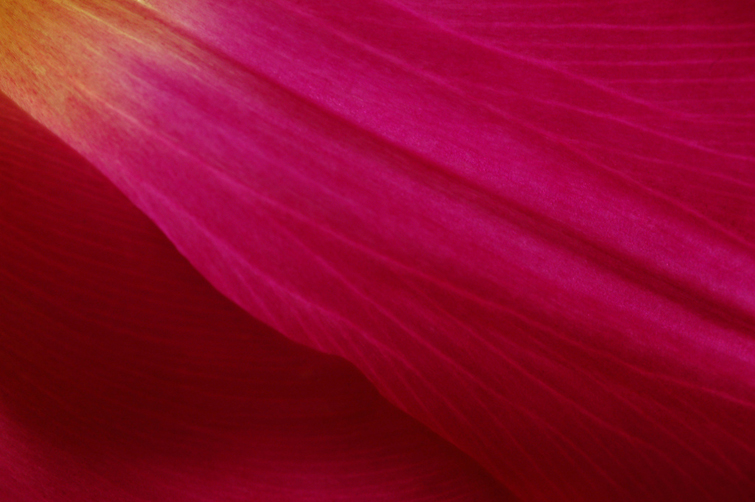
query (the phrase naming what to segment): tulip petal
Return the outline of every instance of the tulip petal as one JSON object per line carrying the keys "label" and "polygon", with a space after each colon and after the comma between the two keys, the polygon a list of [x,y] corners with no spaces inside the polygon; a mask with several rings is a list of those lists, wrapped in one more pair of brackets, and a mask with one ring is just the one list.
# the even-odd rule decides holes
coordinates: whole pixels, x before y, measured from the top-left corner
{"label": "tulip petal", "polygon": [[254,320],[215,290],[186,262],[159,230],[91,165],[3,97],[0,101],[0,349],[0,497],[5,501],[133,501],[184,500],[200,501],[367,500],[448,501],[509,500],[509,495],[472,460],[386,402],[351,364],[297,345]]}
{"label": "tulip petal", "polygon": [[[697,77],[675,64],[673,79],[626,87],[582,68],[545,55],[531,56],[525,39],[515,51],[486,19],[476,29],[452,24],[453,10],[375,0],[349,6],[327,1],[238,2],[234,1],[56,2],[37,0],[11,13],[2,58],[10,69],[0,87],[94,163],[157,224],[210,283],[247,311],[292,339],[352,361],[389,400],[456,444],[524,500],[750,500],[755,493],[755,318],[755,167],[750,76],[727,75],[725,65],[709,69],[742,103],[736,110],[714,98],[696,105],[682,102]],[[738,71],[751,72],[755,33],[729,26],[733,17],[701,4],[700,23],[718,20],[741,36]],[[694,59],[697,46],[682,39],[682,28],[669,32],[680,59]],[[629,31],[627,45],[642,44],[643,31]],[[588,33],[598,55],[603,31]],[[673,103],[658,104],[668,88]]]}
{"label": "tulip petal", "polygon": [[[706,0],[609,3],[600,5],[590,2],[564,3],[513,2],[504,4],[488,0],[455,4],[404,0],[407,5],[448,29],[474,38],[476,42],[564,72],[593,86],[641,105],[633,109],[610,109],[600,102],[601,112],[615,115],[639,125],[645,123],[685,140],[733,156],[751,158],[755,149],[753,126],[755,122],[755,18],[751,4],[742,1],[712,2]],[[582,151],[604,162],[640,184],[665,195],[730,231],[752,242],[755,234],[752,192],[755,175],[746,163],[711,162],[701,157],[689,162],[678,148],[650,149],[650,145],[638,144],[635,135],[617,135],[607,130],[588,136],[579,131],[568,131],[564,134]]]}

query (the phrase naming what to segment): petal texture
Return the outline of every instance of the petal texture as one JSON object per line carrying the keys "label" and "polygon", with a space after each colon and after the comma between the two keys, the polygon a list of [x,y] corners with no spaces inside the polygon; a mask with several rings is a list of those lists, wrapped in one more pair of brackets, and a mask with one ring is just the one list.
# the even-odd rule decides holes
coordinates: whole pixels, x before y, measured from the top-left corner
{"label": "petal texture", "polygon": [[444,501],[512,500],[506,492],[468,457],[386,402],[354,367],[342,360],[299,346],[257,322],[206,283],[150,221],[87,162],[4,98],[0,99],[0,429],[0,499],[10,502],[149,501]]}
{"label": "petal texture", "polygon": [[[613,2],[602,5],[587,2],[567,3],[478,1],[455,4],[407,0],[402,3],[450,31],[473,38],[479,44],[557,71],[616,97],[641,106],[608,108],[606,102],[587,104],[589,109],[621,117],[630,124],[654,129],[679,142],[687,142],[732,158],[751,158],[755,149],[753,134],[755,99],[755,16],[748,2],[670,1]],[[581,130],[561,131],[561,137],[592,158],[601,160],[638,183],[666,195],[691,210],[752,241],[754,232],[752,201],[753,172],[749,165],[700,157],[688,159],[678,147],[654,148],[655,143],[638,144],[636,135],[619,134],[613,127],[587,137]],[[575,104],[555,101],[555,107]]]}
{"label": "petal texture", "polygon": [[[627,17],[648,30],[585,28],[589,52],[570,51],[571,27],[554,30],[559,54],[532,52],[543,44],[511,33],[563,20],[552,12],[572,13],[586,25],[610,23],[580,4],[531,5],[530,20],[514,19],[506,32],[506,13],[526,11],[527,6],[475,2],[469,12],[457,5],[368,1],[346,8],[338,1],[237,2],[232,0],[146,3],[37,0],[5,7],[2,89],[93,162],[147,213],[212,284],[250,313],[292,339],[351,360],[387,398],[465,451],[525,500],[750,500],[755,492],[755,288],[753,114],[751,75],[754,37],[742,8],[722,9],[696,3],[696,19],[662,17],[675,11],[627,3]],[[647,33],[676,49],[678,60],[695,59],[697,45],[725,44],[742,66],[711,65],[704,77],[695,65],[668,64],[670,69],[628,85],[583,63],[605,54],[615,67],[629,60],[624,49],[641,44],[643,70],[672,56],[648,47]],[[716,92],[699,78],[717,80],[728,90]],[[704,38],[721,30],[730,38],[717,42]]]}

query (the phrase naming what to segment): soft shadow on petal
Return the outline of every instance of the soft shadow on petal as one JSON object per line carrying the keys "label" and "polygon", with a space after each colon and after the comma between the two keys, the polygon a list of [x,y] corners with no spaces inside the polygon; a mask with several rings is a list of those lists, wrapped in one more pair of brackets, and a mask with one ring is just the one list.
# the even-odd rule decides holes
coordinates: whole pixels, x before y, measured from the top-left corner
{"label": "soft shadow on petal", "polygon": [[[229,298],[288,337],[351,360],[388,399],[464,450],[523,499],[549,501],[752,500],[755,489],[755,294],[753,104],[746,79],[727,75],[727,66],[710,65],[711,78],[728,81],[742,108],[669,104],[598,76],[494,43],[435,12],[389,1],[364,1],[345,9],[342,3],[314,0],[266,2],[202,1],[144,3],[37,0],[10,12],[0,47],[8,70],[0,84],[14,99],[93,162],[156,223],[205,277]],[[726,11],[720,19],[743,39],[714,42],[743,48],[741,72],[751,68],[755,33],[735,27]],[[686,29],[671,31],[686,58],[696,57]],[[660,95],[677,81],[670,79],[653,90]],[[669,91],[678,102],[684,92]]]}
{"label": "soft shadow on petal", "polygon": [[89,163],[2,96],[0,100],[0,410],[0,495],[4,501],[264,501],[510,500],[509,495],[472,460],[386,402],[350,363],[297,345],[259,323],[216,291],[185,261],[163,234]]}

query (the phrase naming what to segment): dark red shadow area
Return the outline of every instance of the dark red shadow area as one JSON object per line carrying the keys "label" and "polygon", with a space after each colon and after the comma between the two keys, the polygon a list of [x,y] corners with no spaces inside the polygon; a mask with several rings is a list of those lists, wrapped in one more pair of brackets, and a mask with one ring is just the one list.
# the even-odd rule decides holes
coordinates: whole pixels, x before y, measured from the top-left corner
{"label": "dark red shadow area", "polygon": [[469,458],[387,403],[349,363],[296,345],[255,320],[212,288],[191,266],[155,226],[83,158],[36,123],[5,97],[0,97],[0,494],[11,500],[214,500],[503,500],[510,496]]}

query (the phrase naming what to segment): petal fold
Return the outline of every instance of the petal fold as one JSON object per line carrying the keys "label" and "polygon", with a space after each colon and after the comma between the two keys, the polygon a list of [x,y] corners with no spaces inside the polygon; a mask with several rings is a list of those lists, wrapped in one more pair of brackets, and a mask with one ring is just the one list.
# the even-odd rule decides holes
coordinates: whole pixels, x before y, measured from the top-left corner
{"label": "petal fold", "polygon": [[[156,223],[209,282],[248,312],[292,339],[352,361],[388,399],[463,450],[525,501],[750,500],[755,492],[755,202],[754,104],[751,81],[755,48],[752,13],[742,8],[717,8],[703,1],[674,18],[674,3],[626,3],[627,17],[575,3],[534,4],[473,2],[469,11],[451,3],[368,1],[346,7],[340,2],[297,0],[268,2],[204,1],[93,2],[36,0],[4,7],[0,88],[97,166]],[[554,51],[538,51],[552,40]]]}
{"label": "petal fold", "polygon": [[91,165],[3,96],[0,100],[0,439],[0,498],[5,501],[81,502],[88,501],[136,502],[169,500],[216,501],[497,501],[514,499],[471,459],[386,402],[351,364],[294,343],[255,320],[216,291],[191,267],[159,230]]}

